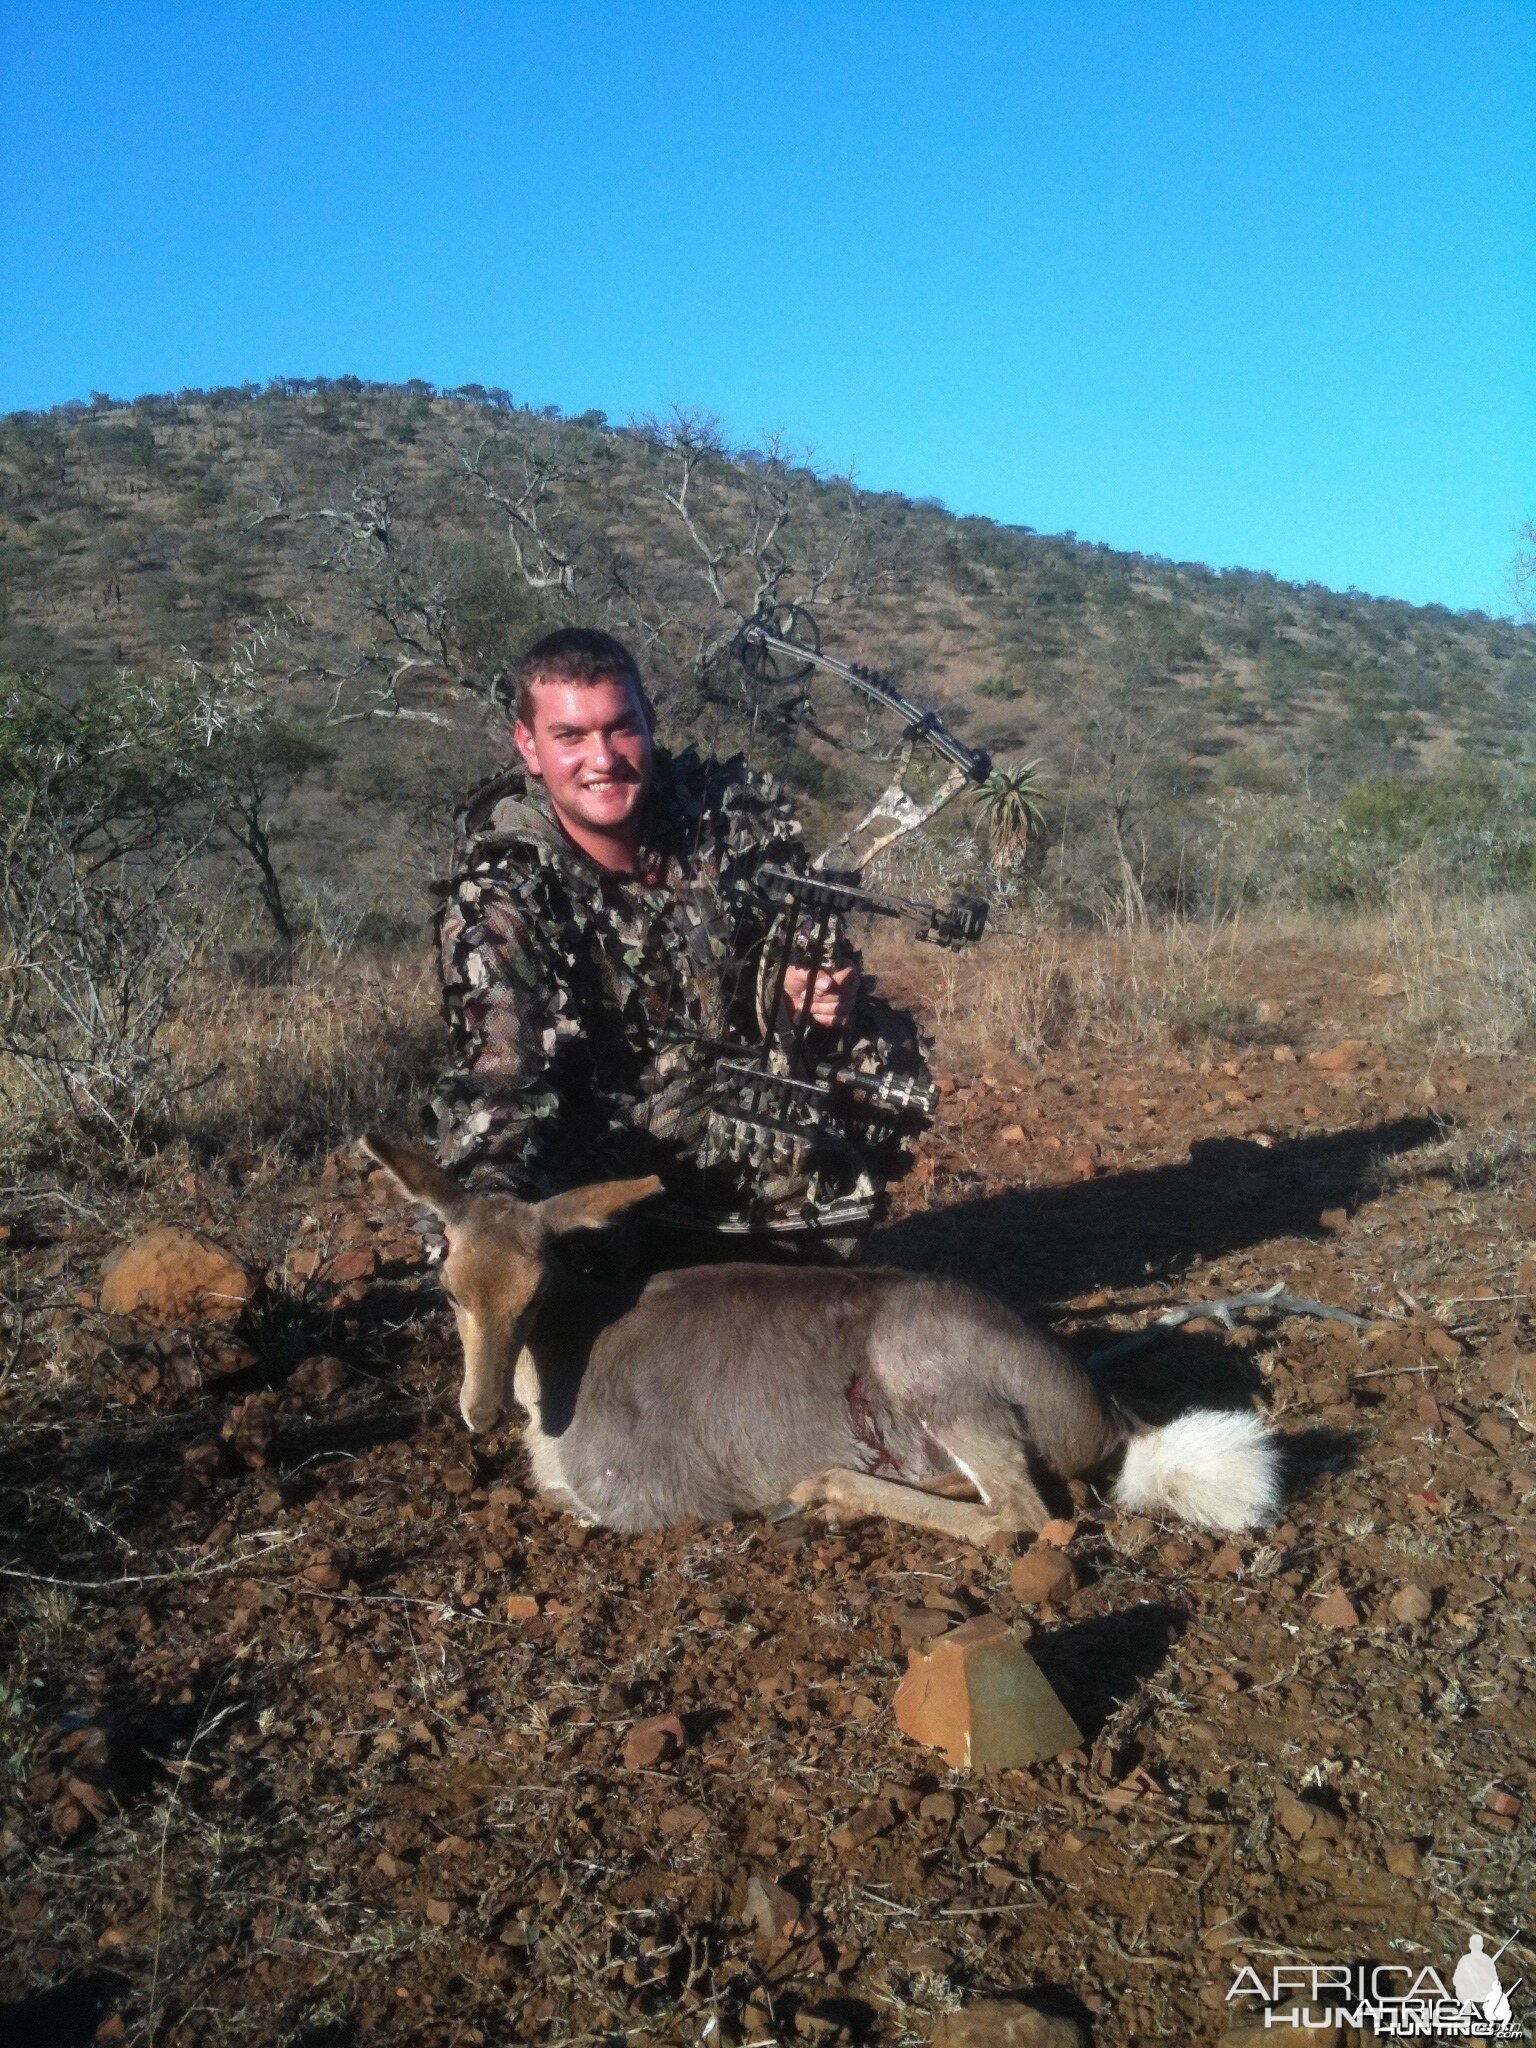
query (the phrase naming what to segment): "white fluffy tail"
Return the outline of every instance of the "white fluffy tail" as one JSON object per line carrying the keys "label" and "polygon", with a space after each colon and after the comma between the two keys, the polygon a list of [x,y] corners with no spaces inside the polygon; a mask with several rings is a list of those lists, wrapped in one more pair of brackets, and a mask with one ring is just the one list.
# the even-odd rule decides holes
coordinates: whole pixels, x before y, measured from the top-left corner
{"label": "white fluffy tail", "polygon": [[1251,1412],[1193,1410],[1162,1426],[1133,1435],[1127,1445],[1122,1470],[1113,1496],[1129,1508],[1164,1512],[1202,1527],[1235,1530],[1270,1522],[1280,1503],[1280,1454],[1275,1438],[1261,1419]]}

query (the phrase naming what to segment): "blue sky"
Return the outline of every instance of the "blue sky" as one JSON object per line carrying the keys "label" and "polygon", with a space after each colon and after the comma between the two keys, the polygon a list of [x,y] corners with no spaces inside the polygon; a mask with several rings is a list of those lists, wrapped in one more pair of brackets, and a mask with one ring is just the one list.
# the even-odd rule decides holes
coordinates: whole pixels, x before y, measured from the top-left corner
{"label": "blue sky", "polygon": [[1505,611],[1516,532],[1536,511],[1536,4],[1384,4],[1053,4],[439,4],[20,5],[0,5],[0,409],[316,372],[507,386],[519,400],[628,418],[681,402],[717,413],[737,441],[777,428],[864,483],[1086,539],[1422,600]]}

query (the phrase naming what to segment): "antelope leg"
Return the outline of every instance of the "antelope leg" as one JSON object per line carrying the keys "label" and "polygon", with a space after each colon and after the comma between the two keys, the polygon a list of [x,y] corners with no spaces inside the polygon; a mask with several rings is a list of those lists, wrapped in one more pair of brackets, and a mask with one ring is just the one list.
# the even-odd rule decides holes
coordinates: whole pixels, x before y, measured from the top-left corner
{"label": "antelope leg", "polygon": [[790,1499],[802,1507],[820,1506],[832,1520],[874,1515],[981,1546],[1008,1525],[984,1503],[951,1500],[884,1479],[839,1468],[835,1468],[792,1489]]}

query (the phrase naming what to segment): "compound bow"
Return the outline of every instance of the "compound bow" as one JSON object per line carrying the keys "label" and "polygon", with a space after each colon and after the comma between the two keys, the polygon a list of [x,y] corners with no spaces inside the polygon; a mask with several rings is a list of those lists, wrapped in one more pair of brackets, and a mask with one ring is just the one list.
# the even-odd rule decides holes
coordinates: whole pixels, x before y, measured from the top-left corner
{"label": "compound bow", "polygon": [[[856,1192],[830,1202],[807,1202],[801,1222],[770,1219],[762,1205],[719,1226],[727,1231],[807,1232],[829,1237],[863,1226],[875,1213],[878,1196],[868,1154],[898,1155],[904,1138],[925,1127],[936,1106],[937,1090],[922,1076],[851,1059],[846,1030],[830,1045],[811,1029],[817,972],[847,953],[846,921],[855,914],[908,921],[918,940],[955,950],[981,938],[989,906],[984,898],[956,895],[948,905],[871,893],[862,886],[865,867],[898,840],[927,823],[964,788],[982,785],[992,771],[991,756],[956,739],[935,711],[913,704],[891,679],[864,665],[846,663],[824,653],[812,614],[790,605],[745,623],[733,649],[755,685],[799,687],[813,671],[827,672],[904,722],[894,778],[865,816],[815,858],[808,873],[761,868],[748,886],[770,927],[758,963],[756,1010],[760,1039],[754,1042],[711,1035],[673,1019],[659,1033],[661,1044],[688,1045],[704,1057],[712,1089],[718,1157],[771,1172],[778,1167],[808,1181],[854,1182]],[[938,790],[918,799],[904,785],[919,742],[950,764]],[[806,970],[803,996],[794,1010],[784,1000],[789,972],[797,964]]]}

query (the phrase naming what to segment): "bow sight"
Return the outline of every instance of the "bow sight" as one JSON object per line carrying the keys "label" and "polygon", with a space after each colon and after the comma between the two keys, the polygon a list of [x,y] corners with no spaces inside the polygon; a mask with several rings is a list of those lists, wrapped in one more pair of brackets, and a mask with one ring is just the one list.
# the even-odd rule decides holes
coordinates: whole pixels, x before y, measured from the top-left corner
{"label": "bow sight", "polygon": [[[805,875],[767,867],[755,875],[749,889],[773,915],[770,939],[764,948],[758,978],[758,1019],[764,1034],[759,1044],[716,1037],[680,1023],[668,1023],[659,1035],[663,1043],[689,1043],[716,1057],[716,1072],[758,1096],[778,1096],[781,1109],[802,1108],[809,1099],[857,1101],[870,1108],[930,1115],[938,1097],[932,1085],[914,1076],[867,1070],[846,1064],[846,1030],[831,1051],[812,1062],[808,1051],[816,978],[824,963],[836,957],[843,920],[854,913],[911,920],[917,940],[954,950],[981,938],[989,906],[984,899],[957,895],[947,906],[905,898],[880,898],[862,889],[855,871]],[[784,997],[789,970],[802,964],[807,982],[798,1010],[791,1010]]]}
{"label": "bow sight", "polygon": [[[937,1105],[937,1088],[924,1074],[882,1064],[850,1049],[848,1027],[835,1035],[812,1028],[816,977],[822,966],[840,957],[845,919],[854,914],[909,920],[918,940],[954,949],[980,938],[989,908],[984,899],[956,896],[948,905],[874,895],[861,887],[858,872],[806,873],[766,867],[746,886],[772,920],[760,959],[757,986],[758,1042],[716,1036],[681,1021],[670,1021],[657,1035],[662,1045],[686,1045],[702,1059],[712,1104],[712,1139],[703,1156],[751,1168],[763,1194],[754,1211],[722,1221],[721,1230],[814,1235],[830,1243],[861,1232],[876,1212],[880,1183],[899,1167],[904,1141],[925,1127]],[[799,1222],[770,1219],[775,1181],[782,1191],[799,1184],[806,1197]],[[805,970],[804,993],[794,1008],[784,999],[790,968],[798,964]]]}

